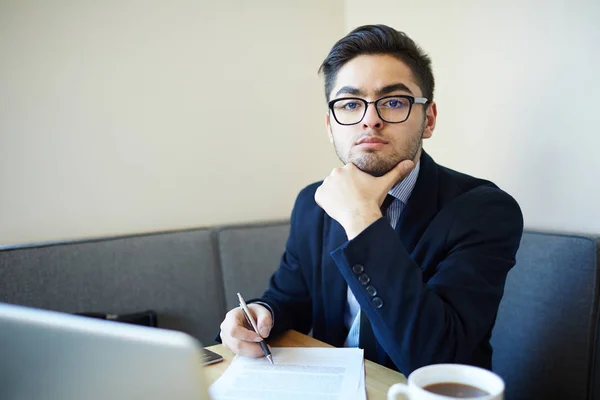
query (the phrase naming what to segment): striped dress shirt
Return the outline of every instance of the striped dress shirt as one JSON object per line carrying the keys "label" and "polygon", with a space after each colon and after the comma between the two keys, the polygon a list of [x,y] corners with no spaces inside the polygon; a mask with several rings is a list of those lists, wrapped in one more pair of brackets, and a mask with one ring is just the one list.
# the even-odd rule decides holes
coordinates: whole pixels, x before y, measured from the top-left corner
{"label": "striped dress shirt", "polygon": [[[403,211],[416,183],[420,168],[420,160],[409,175],[404,179],[393,187],[388,193],[394,198],[387,211],[386,216],[391,225],[394,230],[402,212]],[[358,347],[359,341],[360,319],[360,307],[356,299],[348,287],[347,294],[347,302],[344,315],[344,323],[349,332],[344,344],[345,347]]]}

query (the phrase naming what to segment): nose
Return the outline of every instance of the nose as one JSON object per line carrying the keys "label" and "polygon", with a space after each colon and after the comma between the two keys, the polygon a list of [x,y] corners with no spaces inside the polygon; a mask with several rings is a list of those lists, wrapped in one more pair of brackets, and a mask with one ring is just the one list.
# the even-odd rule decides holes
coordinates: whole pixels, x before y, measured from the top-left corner
{"label": "nose", "polygon": [[380,117],[376,109],[375,104],[369,103],[365,115],[362,121],[363,128],[381,129],[384,121]]}

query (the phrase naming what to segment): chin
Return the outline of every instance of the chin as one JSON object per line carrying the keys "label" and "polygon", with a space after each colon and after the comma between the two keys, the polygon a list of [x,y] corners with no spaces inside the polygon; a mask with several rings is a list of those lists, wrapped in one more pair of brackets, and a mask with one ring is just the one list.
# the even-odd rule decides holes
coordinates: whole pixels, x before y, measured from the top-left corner
{"label": "chin", "polygon": [[391,170],[387,169],[389,170],[375,169],[364,169],[360,167],[358,167],[360,170],[364,172],[369,174],[374,177],[379,177],[383,176],[388,172]]}
{"label": "chin", "polygon": [[375,177],[379,177],[384,175],[390,171],[396,164],[391,165],[391,167],[388,163],[378,162],[374,163],[370,163],[360,162],[364,160],[357,160],[352,162],[358,169]]}

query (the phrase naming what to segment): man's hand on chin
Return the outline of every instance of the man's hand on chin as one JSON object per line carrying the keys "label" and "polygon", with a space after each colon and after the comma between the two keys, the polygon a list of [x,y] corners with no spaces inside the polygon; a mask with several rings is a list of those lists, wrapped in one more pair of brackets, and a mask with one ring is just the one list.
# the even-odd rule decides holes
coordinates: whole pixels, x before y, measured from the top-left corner
{"label": "man's hand on chin", "polygon": [[348,163],[343,167],[334,169],[315,192],[315,201],[328,215],[342,225],[346,232],[349,241],[354,238],[362,231],[382,216],[380,208],[389,190],[399,181],[409,174],[414,167],[414,163],[409,160],[404,160],[386,174],[380,177],[374,177],[360,170],[353,163]]}

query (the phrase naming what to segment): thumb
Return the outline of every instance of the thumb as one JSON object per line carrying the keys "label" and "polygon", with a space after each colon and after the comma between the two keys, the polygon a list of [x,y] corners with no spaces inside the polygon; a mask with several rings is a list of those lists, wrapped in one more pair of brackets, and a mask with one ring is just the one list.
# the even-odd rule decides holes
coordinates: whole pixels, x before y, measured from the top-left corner
{"label": "thumb", "polygon": [[253,313],[256,317],[257,326],[259,333],[263,338],[267,338],[269,336],[272,326],[273,321],[270,310],[263,306],[255,303],[256,304],[251,304]]}
{"label": "thumb", "polygon": [[396,166],[380,178],[387,183],[387,188],[386,192],[390,190],[393,186],[410,173],[410,171],[414,168],[415,164],[410,160],[404,160],[399,162]]}

